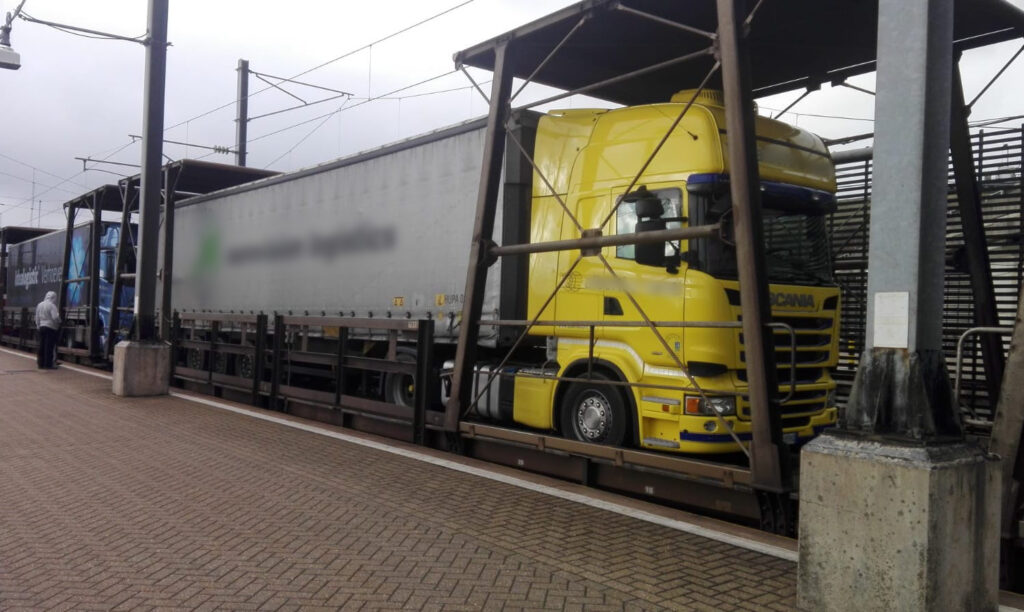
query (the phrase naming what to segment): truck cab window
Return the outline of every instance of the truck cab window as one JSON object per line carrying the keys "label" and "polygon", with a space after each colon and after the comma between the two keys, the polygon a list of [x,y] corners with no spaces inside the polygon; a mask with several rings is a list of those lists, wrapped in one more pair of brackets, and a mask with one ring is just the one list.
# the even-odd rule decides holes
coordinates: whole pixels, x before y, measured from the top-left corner
{"label": "truck cab window", "polygon": [[[807,204],[795,204],[796,196],[786,191],[776,191],[766,186],[762,191],[764,246],[769,282],[817,285],[832,285],[833,281],[824,205],[820,211],[813,211]],[[691,263],[694,267],[717,278],[738,279],[738,268],[734,245],[715,239],[698,241]],[[694,226],[724,222],[731,212],[731,198],[728,191],[719,190],[714,192],[700,191],[690,193],[690,217]]]}
{"label": "truck cab window", "polygon": [[[661,201],[664,209],[663,218],[678,218],[682,216],[681,207],[681,190],[673,188],[651,190]],[[637,219],[635,202],[621,202],[616,212],[616,234],[623,234],[635,233]],[[635,245],[622,245],[616,247],[616,257],[622,259],[635,260]],[[675,255],[679,246],[679,241],[672,243],[666,243],[665,250],[666,256]],[[670,221],[666,224],[668,229],[678,228],[682,226],[681,221]],[[621,200],[621,194],[616,201]]]}

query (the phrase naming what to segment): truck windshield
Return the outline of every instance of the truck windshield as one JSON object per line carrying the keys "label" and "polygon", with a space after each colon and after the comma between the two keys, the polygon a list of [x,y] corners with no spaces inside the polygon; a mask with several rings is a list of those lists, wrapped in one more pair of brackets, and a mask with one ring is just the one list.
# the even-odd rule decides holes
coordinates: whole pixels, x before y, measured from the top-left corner
{"label": "truck windshield", "polygon": [[[763,202],[764,246],[769,282],[827,285],[834,284],[831,270],[829,244],[825,216],[795,212],[779,197],[766,197]],[[691,251],[690,262],[692,266],[717,278],[735,279],[738,275],[735,247],[717,239],[699,240],[695,254]],[[731,199],[728,194],[698,193],[690,192],[690,211],[691,225],[702,225],[728,221],[731,216]]]}

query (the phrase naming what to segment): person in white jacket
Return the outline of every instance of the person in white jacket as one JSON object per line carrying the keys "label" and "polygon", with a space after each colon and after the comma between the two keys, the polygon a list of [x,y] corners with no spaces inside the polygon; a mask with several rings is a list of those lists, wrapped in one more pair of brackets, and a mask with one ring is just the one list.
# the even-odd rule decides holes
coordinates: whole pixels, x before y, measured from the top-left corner
{"label": "person in white jacket", "polygon": [[56,301],[57,296],[55,292],[49,290],[41,302],[36,306],[35,321],[38,331],[38,341],[37,366],[41,369],[51,369],[56,368],[56,346],[59,328],[61,321]]}

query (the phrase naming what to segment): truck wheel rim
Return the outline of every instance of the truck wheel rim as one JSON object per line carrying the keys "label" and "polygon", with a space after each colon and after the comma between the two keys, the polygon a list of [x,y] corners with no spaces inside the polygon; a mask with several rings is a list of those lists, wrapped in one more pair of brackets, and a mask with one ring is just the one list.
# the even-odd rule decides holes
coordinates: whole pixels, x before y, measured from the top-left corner
{"label": "truck wheel rim", "polygon": [[611,424],[611,408],[610,404],[605,396],[595,392],[582,400],[577,407],[575,417],[575,423],[578,431],[584,439],[591,441],[604,439]]}

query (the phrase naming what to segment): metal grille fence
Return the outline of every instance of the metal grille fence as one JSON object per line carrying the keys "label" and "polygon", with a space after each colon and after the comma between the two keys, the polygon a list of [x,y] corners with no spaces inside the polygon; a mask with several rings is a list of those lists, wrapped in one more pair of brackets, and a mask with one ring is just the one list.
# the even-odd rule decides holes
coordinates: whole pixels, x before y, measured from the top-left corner
{"label": "metal grille fence", "polygon": [[[1024,178],[1022,174],[1023,127],[1013,129],[977,131],[971,137],[981,191],[983,216],[991,264],[1000,325],[1012,327],[1024,271],[1024,249],[1021,242],[1024,229]],[[870,160],[837,165],[838,208],[829,221],[833,258],[837,280],[842,289],[840,347],[840,362],[836,374],[839,402],[844,404],[851,388],[859,358],[865,346],[868,237],[869,232],[872,164]],[[946,243],[946,269],[943,326],[943,344],[951,376],[954,371],[957,339],[967,329],[974,326],[974,299],[967,270],[953,174],[950,166],[948,197]],[[975,408],[980,416],[990,417],[991,407],[985,385],[980,348],[976,337],[968,342],[964,359],[961,403]],[[1008,347],[1009,337],[1004,337],[1004,349]]]}

